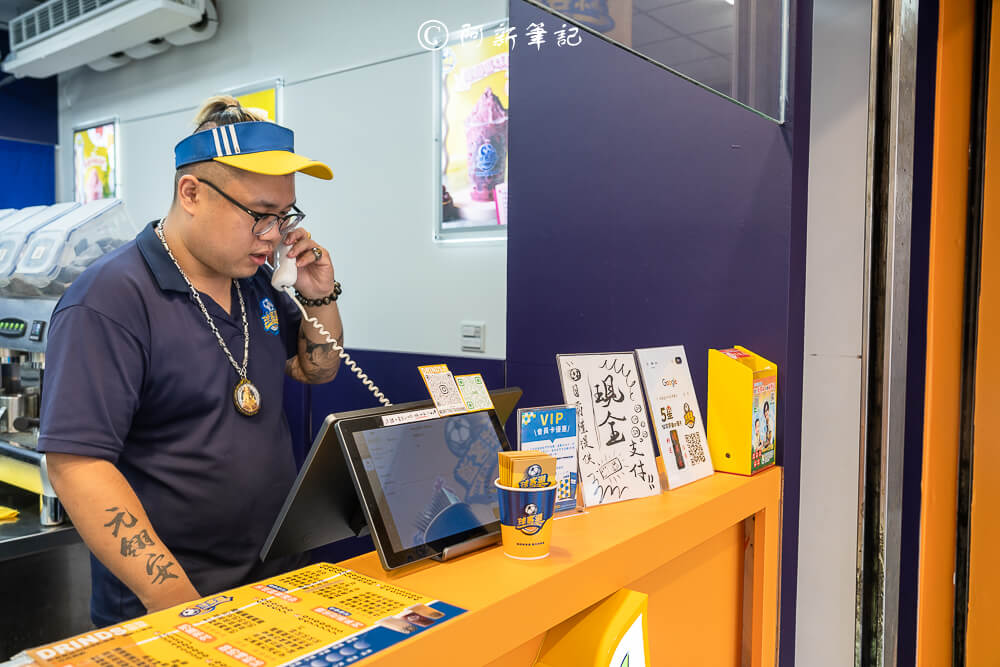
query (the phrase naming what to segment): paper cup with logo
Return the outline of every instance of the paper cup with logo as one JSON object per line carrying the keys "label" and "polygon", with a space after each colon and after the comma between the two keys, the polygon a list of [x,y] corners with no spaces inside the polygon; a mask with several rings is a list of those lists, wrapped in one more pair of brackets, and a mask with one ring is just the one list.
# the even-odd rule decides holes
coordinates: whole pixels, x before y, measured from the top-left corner
{"label": "paper cup with logo", "polygon": [[520,488],[501,485],[498,478],[495,482],[498,494],[502,541],[504,553],[511,558],[529,560],[544,558],[549,555],[549,551],[557,484],[534,488]]}

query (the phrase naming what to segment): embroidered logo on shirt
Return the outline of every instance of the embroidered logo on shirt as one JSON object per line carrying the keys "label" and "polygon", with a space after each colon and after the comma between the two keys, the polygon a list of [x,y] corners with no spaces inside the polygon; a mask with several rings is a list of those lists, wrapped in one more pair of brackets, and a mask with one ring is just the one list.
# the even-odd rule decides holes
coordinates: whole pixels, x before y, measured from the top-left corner
{"label": "embroidered logo on shirt", "polygon": [[279,334],[279,319],[277,311],[272,301],[268,298],[263,298],[260,303],[261,309],[261,319],[264,326],[265,330],[274,335]]}

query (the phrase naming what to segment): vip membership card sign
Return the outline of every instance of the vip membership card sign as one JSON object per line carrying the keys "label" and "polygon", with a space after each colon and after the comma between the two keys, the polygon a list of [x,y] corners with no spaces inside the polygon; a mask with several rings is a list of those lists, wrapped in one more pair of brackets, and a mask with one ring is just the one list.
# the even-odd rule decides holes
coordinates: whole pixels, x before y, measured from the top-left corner
{"label": "vip membership card sign", "polygon": [[307,666],[319,660],[327,667],[348,666],[465,612],[459,608],[328,563],[320,563],[197,601],[144,616],[130,622],[97,630],[25,652],[39,665],[74,666],[199,664],[260,667],[284,665]]}
{"label": "vip membership card sign", "polygon": [[555,512],[576,509],[578,440],[577,435],[577,409],[572,406],[557,406],[518,410],[519,420],[519,449],[538,451],[553,456],[556,460],[556,476],[558,485],[556,499]]}

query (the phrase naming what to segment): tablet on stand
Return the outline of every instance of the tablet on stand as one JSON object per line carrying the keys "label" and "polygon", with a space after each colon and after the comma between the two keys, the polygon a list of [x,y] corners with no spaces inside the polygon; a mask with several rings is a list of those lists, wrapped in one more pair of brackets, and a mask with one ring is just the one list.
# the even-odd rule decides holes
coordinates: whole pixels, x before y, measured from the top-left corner
{"label": "tablet on stand", "polygon": [[[371,529],[334,427],[341,420],[382,417],[432,408],[434,404],[429,400],[328,415],[321,426],[296,479],[274,523],[260,554],[261,561],[315,549],[340,540],[367,534]],[[522,394],[521,388],[511,387],[489,391],[497,410],[495,417],[501,425],[509,418]],[[461,554],[458,543],[442,546],[441,552],[429,557],[448,558]],[[478,538],[492,543],[496,539],[491,535],[482,535]],[[498,434],[504,448],[508,447],[501,428]],[[481,548],[471,541],[466,550]],[[496,468],[496,454],[491,458]]]}
{"label": "tablet on stand", "polygon": [[510,449],[499,418],[494,409],[423,420],[420,410],[411,413],[416,421],[406,421],[403,415],[381,415],[339,420],[334,427],[375,543],[383,567],[388,570],[427,558],[447,559],[499,542],[499,510],[494,482],[498,474],[498,452]]}

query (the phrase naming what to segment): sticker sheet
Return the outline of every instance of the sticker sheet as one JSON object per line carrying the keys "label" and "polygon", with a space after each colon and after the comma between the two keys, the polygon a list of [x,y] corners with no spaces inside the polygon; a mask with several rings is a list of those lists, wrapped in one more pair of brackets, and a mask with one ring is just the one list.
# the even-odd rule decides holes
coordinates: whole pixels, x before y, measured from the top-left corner
{"label": "sticker sheet", "polygon": [[490,409],[494,407],[486,386],[481,374],[477,374],[461,375],[455,376],[455,381],[459,389],[467,410],[470,411],[477,411]]}
{"label": "sticker sheet", "polygon": [[662,456],[667,476],[668,488],[672,489],[713,474],[714,470],[708,446],[705,430],[683,345],[657,348],[637,349],[636,353],[652,417],[653,427]]}
{"label": "sticker sheet", "polygon": [[437,364],[418,367],[433,401],[440,415],[445,416],[467,412],[466,406],[454,377],[446,364]]}
{"label": "sticker sheet", "polygon": [[123,624],[96,630],[25,652],[40,666],[157,665],[203,664],[238,667],[268,667],[282,665],[309,665],[321,660],[325,667],[345,667],[465,612],[459,608],[326,562],[317,564],[136,619]]}
{"label": "sticker sheet", "polygon": [[579,440],[578,460],[584,503],[589,506],[654,495],[661,491],[647,414],[638,371],[633,353],[607,353],[597,354],[556,355],[565,402],[577,408]]}
{"label": "sticker sheet", "polygon": [[578,461],[578,410],[572,406],[556,406],[518,410],[518,432],[519,450],[536,450],[552,456],[556,459],[556,476],[558,484],[555,511],[560,512],[575,509],[577,502],[576,498]]}

